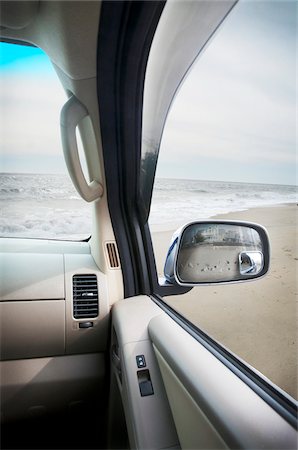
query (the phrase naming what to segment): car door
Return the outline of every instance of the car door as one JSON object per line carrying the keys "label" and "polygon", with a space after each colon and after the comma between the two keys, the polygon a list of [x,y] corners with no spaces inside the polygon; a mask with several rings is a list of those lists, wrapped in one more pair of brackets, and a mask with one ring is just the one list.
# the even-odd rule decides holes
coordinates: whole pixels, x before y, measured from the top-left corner
{"label": "car door", "polygon": [[[156,3],[121,5],[109,4],[103,6],[99,40],[99,55],[110,54],[99,68],[99,92],[102,133],[110,210],[123,269],[125,297],[130,297],[114,305],[112,312],[112,342],[111,349],[112,371],[112,394],[111,417],[115,419],[118,397],[123,405],[130,446],[137,448],[296,448],[296,408],[294,400],[274,386],[260,374],[181,315],[163,299],[167,296],[186,293],[189,288],[172,284],[158,280],[148,222],[148,216],[160,139],[169,105],[189,65],[204,47],[233,6],[234,2],[189,2],[185,4],[175,2],[164,5]],[[115,446],[114,423],[111,419],[110,445]],[[119,183],[115,183],[114,170],[119,174]]]}
{"label": "car door", "polygon": [[[93,202],[93,228],[91,240],[85,242],[33,241],[29,239],[3,239],[4,271],[2,308],[7,310],[1,317],[6,340],[6,355],[1,364],[2,406],[5,414],[11,414],[5,427],[4,443],[5,447],[70,448],[294,448],[296,441],[295,404],[290,399],[227,350],[180,315],[164,301],[167,296],[187,293],[190,288],[160,281],[158,277],[148,219],[159,144],[166,114],[173,96],[191,63],[213,35],[233,6],[235,2],[43,2],[38,6],[30,2],[23,5],[25,13],[4,15],[2,34],[5,39],[32,42],[46,50],[69,97],[61,119],[63,145],[70,176],[80,195]],[[99,290],[99,311],[96,317],[76,317],[74,283],[86,275],[96,277]],[[90,178],[84,176],[78,153],[75,129],[78,124],[81,132]],[[158,47],[154,64],[148,63],[159,40],[164,46],[162,50]],[[151,106],[145,99],[152,98]]]}

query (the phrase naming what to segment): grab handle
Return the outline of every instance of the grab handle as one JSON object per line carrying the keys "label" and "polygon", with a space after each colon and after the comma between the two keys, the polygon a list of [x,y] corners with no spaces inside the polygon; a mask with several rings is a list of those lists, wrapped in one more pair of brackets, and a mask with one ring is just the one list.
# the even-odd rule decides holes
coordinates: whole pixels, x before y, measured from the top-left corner
{"label": "grab handle", "polygon": [[76,134],[76,127],[82,119],[89,115],[87,109],[79,101],[75,96],[71,96],[64,106],[61,112],[60,121],[61,133],[64,157],[65,159],[69,174],[76,189],[80,195],[85,201],[90,202],[99,199],[103,194],[103,187],[98,181],[94,180],[88,183],[83,173],[79,156]]}

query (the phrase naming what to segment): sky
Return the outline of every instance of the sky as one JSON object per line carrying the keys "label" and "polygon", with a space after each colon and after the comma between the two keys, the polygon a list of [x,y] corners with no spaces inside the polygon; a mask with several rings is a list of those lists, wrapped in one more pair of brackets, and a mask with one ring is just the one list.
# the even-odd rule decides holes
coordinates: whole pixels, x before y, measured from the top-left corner
{"label": "sky", "polygon": [[60,135],[60,112],[67,99],[61,84],[48,57],[39,49],[32,47],[14,45],[0,43],[0,138],[1,171],[10,172],[33,173],[65,173],[66,168],[63,157]]}
{"label": "sky", "polygon": [[166,123],[161,146],[157,176],[164,177],[285,184],[296,184],[297,163],[296,110],[297,105],[296,76],[296,51],[295,44],[297,43],[296,2],[259,1],[246,1],[237,5],[195,64],[175,98]]}
{"label": "sky", "polygon": [[[173,103],[165,128],[161,146],[157,176],[161,177],[288,184],[296,184],[296,146],[296,43],[297,38],[296,11],[297,5],[295,1],[246,1],[237,5],[193,67]],[[12,172],[61,173],[65,172],[60,136],[59,115],[66,98],[57,76],[48,59],[39,49],[0,43],[0,119],[1,171]]]}

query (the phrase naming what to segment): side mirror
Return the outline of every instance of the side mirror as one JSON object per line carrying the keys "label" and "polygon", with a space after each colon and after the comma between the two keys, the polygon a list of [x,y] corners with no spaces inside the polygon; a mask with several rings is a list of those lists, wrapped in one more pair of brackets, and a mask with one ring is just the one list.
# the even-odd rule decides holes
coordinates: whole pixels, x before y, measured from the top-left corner
{"label": "side mirror", "polygon": [[194,286],[202,284],[237,282],[258,278],[266,274],[269,267],[269,240],[266,230],[259,225],[251,223],[224,221],[202,221],[188,224],[177,231],[173,236],[164,267],[164,274],[167,281],[173,284],[184,286]]}

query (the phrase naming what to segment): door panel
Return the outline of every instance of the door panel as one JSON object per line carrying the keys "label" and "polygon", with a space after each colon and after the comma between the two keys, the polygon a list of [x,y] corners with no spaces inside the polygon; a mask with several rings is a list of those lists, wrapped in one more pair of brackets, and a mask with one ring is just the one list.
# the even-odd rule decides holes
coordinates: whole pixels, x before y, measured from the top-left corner
{"label": "door panel", "polygon": [[[285,419],[232,371],[148,297],[140,296],[118,302],[114,307],[112,313],[113,320],[112,349],[113,354],[112,375],[116,380],[124,408],[131,448],[167,448],[174,445],[187,449],[211,449],[235,448],[256,449],[260,448],[273,449],[296,449],[296,431]],[[154,396],[141,397],[138,380],[136,359],[137,355],[144,355],[153,386]]]}
{"label": "door panel", "polygon": [[149,332],[158,361],[182,448],[194,448],[198,449],[209,448],[239,448],[295,449],[297,436],[295,429],[235,374],[172,319],[164,314],[152,319],[149,324]]}
{"label": "door panel", "polygon": [[202,410],[191,396],[180,380],[171,369],[156,347],[154,348],[165,384],[168,396],[172,410],[180,442],[182,448],[193,449],[224,449],[228,447],[212,424]]}
{"label": "door panel", "polygon": [[[112,340],[112,377],[111,386],[117,385],[117,395],[122,399],[130,444],[130,448],[153,449],[179,448],[179,443],[164,387],[158,366],[148,334],[148,325],[151,318],[163,313],[159,307],[147,297],[139,296],[121,301],[114,305],[112,312],[113,321]],[[142,373],[148,370],[153,390],[152,395],[141,396],[140,386]],[[146,366],[138,367],[136,357],[143,354]],[[116,429],[110,433],[118,433]],[[117,383],[113,383],[116,378]]]}

